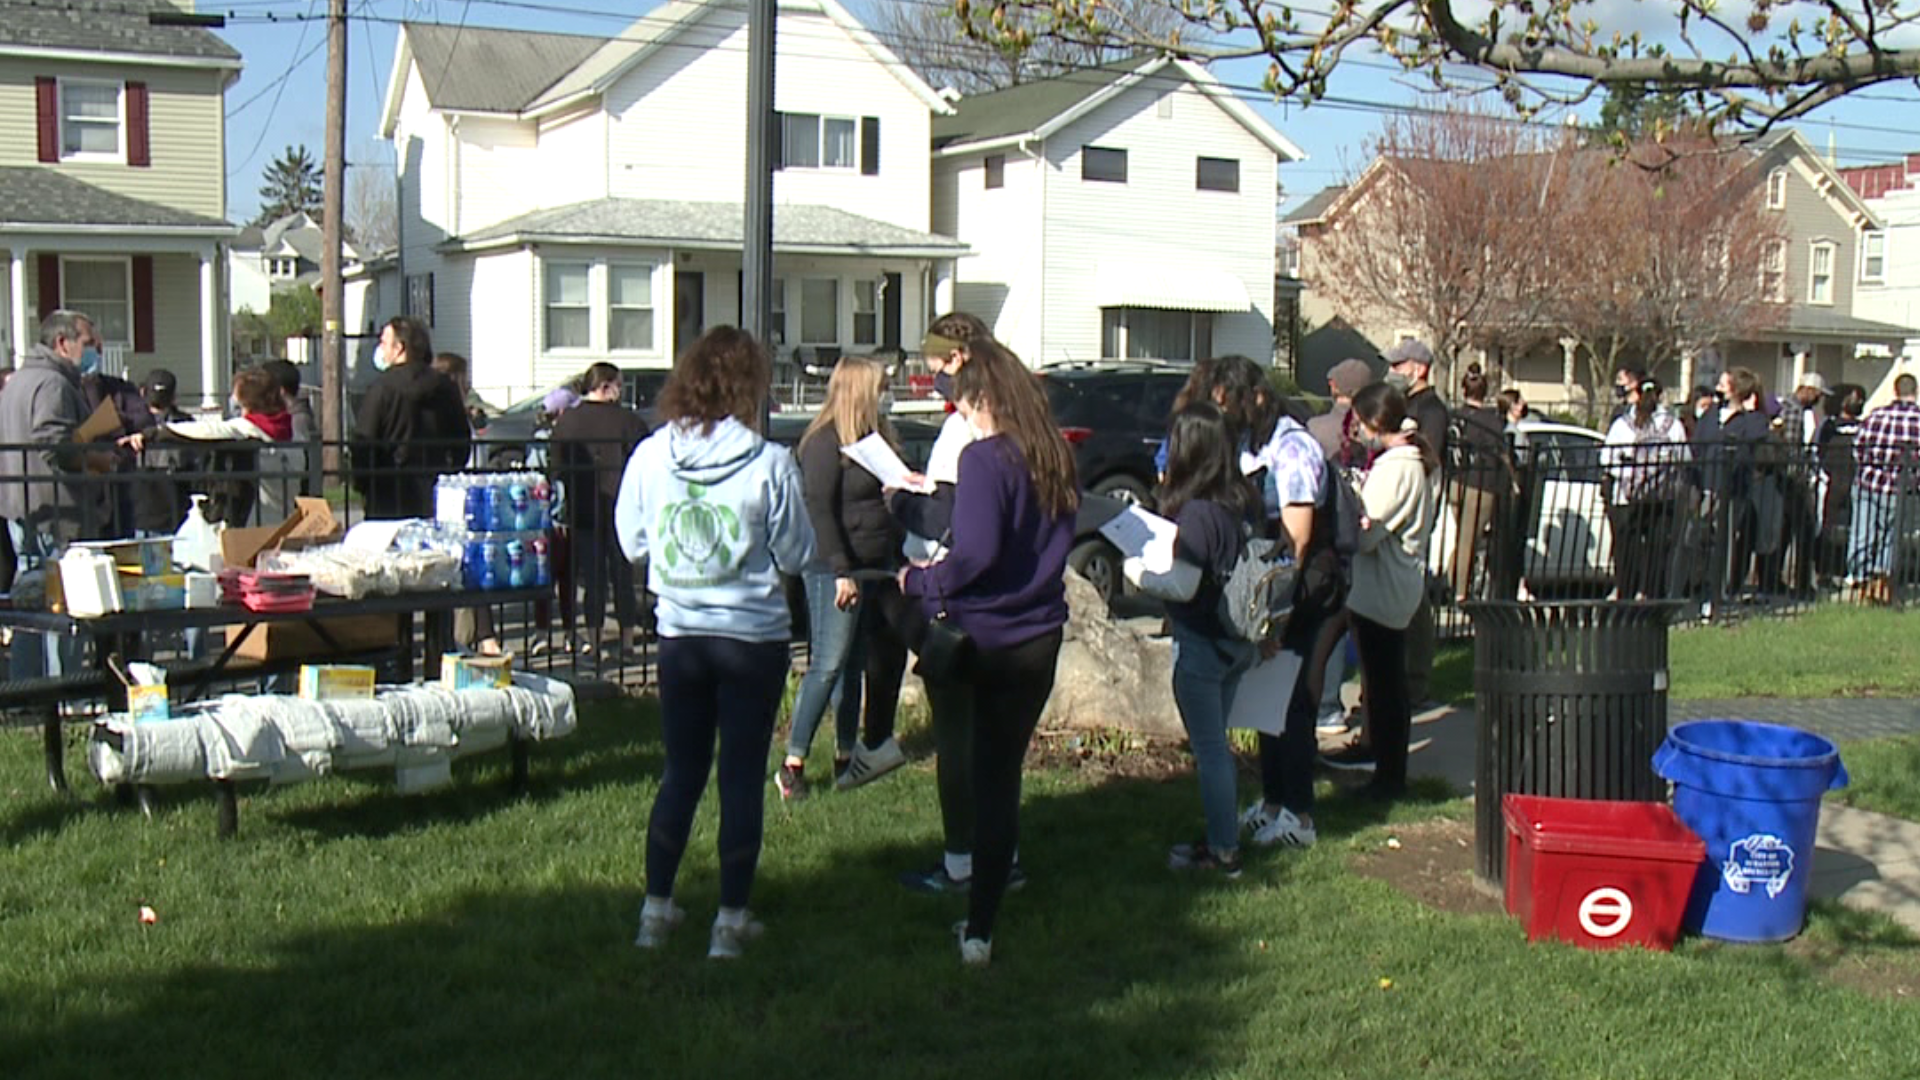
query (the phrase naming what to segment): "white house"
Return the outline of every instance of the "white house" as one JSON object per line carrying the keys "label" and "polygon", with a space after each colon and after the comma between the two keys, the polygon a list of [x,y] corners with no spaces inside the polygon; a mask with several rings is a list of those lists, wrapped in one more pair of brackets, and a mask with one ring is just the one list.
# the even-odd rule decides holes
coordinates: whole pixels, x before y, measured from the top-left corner
{"label": "white house", "polygon": [[[270,305],[272,293],[299,284],[312,288],[318,283],[324,237],[322,226],[305,212],[288,214],[263,227],[253,225],[242,230],[229,247],[230,312],[236,314],[245,309],[264,314]],[[350,270],[360,257],[352,243],[342,241],[343,267]],[[356,325],[350,316],[347,325]]]}
{"label": "white house", "polygon": [[[1884,227],[1863,234],[1858,265],[1858,282],[1854,294],[1854,314],[1858,317],[1910,328],[1920,328],[1920,153],[1909,153],[1898,163],[1839,170],[1847,182],[1867,202]],[[1905,343],[1904,355],[1909,364],[1920,361],[1920,329],[1914,329]]]}
{"label": "white house", "polygon": [[978,314],[1021,356],[1034,364],[1106,357],[1189,358],[1235,352],[1266,360],[1274,356],[1275,212],[1279,164],[1304,160],[1304,153],[1195,63],[1163,57],[1144,57],[960,100],[952,114],[934,119],[934,230],[963,239],[973,253],[959,262],[955,306]]}
{"label": "white house", "polygon": [[[412,312],[429,322],[436,345],[468,354],[476,387],[495,401],[525,397],[604,359],[623,367],[662,367],[706,326],[739,321],[746,138],[747,35],[745,8],[719,0],[673,0],[653,8],[612,39],[409,23],[402,31],[385,104],[382,133],[394,142],[401,175],[401,251],[376,292],[385,313]],[[779,4],[775,98],[782,115],[782,168],[775,180],[775,339],[784,356],[818,357],[917,346],[939,290],[965,246],[930,230],[930,122],[951,107],[834,0],[784,0]]]}

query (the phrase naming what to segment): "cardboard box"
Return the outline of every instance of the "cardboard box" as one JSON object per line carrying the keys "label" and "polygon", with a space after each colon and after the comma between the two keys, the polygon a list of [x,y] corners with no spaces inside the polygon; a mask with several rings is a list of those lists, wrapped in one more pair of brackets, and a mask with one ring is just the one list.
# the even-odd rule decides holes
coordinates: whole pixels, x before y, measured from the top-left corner
{"label": "cardboard box", "polygon": [[[338,645],[337,649],[329,645],[304,621],[277,622],[257,625],[235,652],[235,658],[258,660],[310,658],[327,659],[345,653],[368,652],[395,647],[398,642],[398,617],[391,615],[368,616],[344,616],[319,620]],[[230,626],[225,629],[230,638],[240,632],[241,627]]]}
{"label": "cardboard box", "polygon": [[300,667],[298,697],[311,701],[371,700],[375,697],[376,670],[370,666],[329,664],[321,665],[308,664]]}
{"label": "cardboard box", "polygon": [[[109,660],[108,668],[122,684],[126,693],[128,715],[134,723],[163,722],[170,719],[170,700],[164,670],[154,665],[139,663],[122,666],[116,657]],[[136,683],[135,678],[145,680]]]}
{"label": "cardboard box", "polygon": [[124,610],[133,612],[183,609],[186,605],[186,575],[174,573],[148,575],[132,572],[123,567],[121,571],[121,586]]}
{"label": "cardboard box", "polygon": [[69,548],[81,548],[105,554],[112,558],[117,568],[124,574],[152,576],[171,574],[174,570],[172,558],[173,540],[170,536],[135,540],[93,541],[76,541]]}
{"label": "cardboard box", "polygon": [[294,511],[278,525],[244,528],[226,528],[221,533],[221,556],[226,567],[252,567],[258,555],[263,551],[336,539],[342,529],[325,498],[296,497]]}
{"label": "cardboard box", "polygon": [[441,684],[444,689],[459,691],[471,689],[503,689],[511,685],[512,654],[497,656],[477,656],[447,652],[442,658]]}

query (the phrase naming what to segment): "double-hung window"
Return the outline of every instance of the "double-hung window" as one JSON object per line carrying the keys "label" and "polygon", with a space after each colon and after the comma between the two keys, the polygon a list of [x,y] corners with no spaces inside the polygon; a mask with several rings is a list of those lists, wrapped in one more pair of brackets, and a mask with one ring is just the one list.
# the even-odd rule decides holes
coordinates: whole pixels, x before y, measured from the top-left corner
{"label": "double-hung window", "polygon": [[61,306],[89,315],[99,335],[106,343],[129,346],[133,343],[132,280],[130,260],[122,257],[86,258],[68,256],[61,259]]}
{"label": "double-hung window", "polygon": [[1810,248],[1808,303],[1828,306],[1834,303],[1834,267],[1836,247],[1831,241],[1814,241]]}
{"label": "double-hung window", "polygon": [[590,349],[592,344],[591,262],[548,261],[545,266],[545,348],[550,351]]}
{"label": "double-hung window", "polygon": [[124,156],[123,128],[122,83],[61,79],[60,84],[60,108],[61,158],[66,159],[122,160]]}

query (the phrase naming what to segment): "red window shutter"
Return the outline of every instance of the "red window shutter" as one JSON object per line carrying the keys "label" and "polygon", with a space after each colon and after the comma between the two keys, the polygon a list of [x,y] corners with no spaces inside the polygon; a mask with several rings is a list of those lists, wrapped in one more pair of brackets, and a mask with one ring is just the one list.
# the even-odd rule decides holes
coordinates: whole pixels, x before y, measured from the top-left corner
{"label": "red window shutter", "polygon": [[56,78],[43,76],[35,78],[36,94],[38,145],[38,161],[45,163],[57,163],[60,159],[60,142],[58,88]]}
{"label": "red window shutter", "polygon": [[59,258],[57,254],[43,252],[38,255],[38,315],[42,320],[60,308],[61,278]]}
{"label": "red window shutter", "polygon": [[127,149],[128,165],[132,167],[150,167],[149,112],[149,97],[147,84],[129,81],[125,85],[126,118],[128,127],[127,136]]}
{"label": "red window shutter", "polygon": [[155,351],[154,295],[154,274],[153,257],[149,255],[135,255],[131,259],[132,297],[132,324],[133,352],[138,353],[151,353]]}

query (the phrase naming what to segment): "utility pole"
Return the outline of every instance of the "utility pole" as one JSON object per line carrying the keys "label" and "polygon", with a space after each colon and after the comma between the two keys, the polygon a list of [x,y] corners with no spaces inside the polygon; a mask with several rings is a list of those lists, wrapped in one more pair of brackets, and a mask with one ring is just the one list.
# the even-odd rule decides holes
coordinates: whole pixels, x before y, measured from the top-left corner
{"label": "utility pole", "polygon": [[[771,354],[774,344],[768,337],[772,315],[773,259],[773,173],[776,161],[778,131],[774,89],[777,0],[748,0],[748,48],[746,181],[742,259],[742,327]],[[763,401],[760,429],[766,431],[768,406]]]}
{"label": "utility pole", "polygon": [[323,244],[321,261],[322,315],[322,438],[326,445],[324,469],[331,473],[340,467],[338,447],[344,436],[344,285],[342,261],[347,73],[347,0],[329,0],[327,90],[323,176]]}

